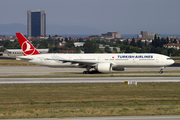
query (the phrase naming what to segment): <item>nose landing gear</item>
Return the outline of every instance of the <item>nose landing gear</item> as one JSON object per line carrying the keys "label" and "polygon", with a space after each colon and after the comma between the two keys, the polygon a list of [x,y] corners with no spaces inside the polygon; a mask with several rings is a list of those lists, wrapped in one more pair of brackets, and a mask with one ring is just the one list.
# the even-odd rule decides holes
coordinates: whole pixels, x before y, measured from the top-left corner
{"label": "nose landing gear", "polygon": [[163,69],[162,68],[159,72],[161,75],[163,73]]}
{"label": "nose landing gear", "polygon": [[162,67],[159,72],[161,75],[163,72],[164,67]]}

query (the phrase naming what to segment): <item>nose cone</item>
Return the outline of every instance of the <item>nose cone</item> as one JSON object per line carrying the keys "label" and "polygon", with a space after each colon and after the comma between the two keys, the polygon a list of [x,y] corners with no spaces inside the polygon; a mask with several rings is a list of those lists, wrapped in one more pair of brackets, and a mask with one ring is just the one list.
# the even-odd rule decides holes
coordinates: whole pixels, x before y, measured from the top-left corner
{"label": "nose cone", "polygon": [[175,62],[172,58],[171,60],[167,60],[167,65],[171,65],[175,63]]}

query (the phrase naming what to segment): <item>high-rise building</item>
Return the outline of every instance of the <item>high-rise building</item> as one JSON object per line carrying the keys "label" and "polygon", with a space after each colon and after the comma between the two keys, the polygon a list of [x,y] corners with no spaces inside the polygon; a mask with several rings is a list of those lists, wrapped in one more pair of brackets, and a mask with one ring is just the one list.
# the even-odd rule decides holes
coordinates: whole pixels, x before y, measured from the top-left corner
{"label": "high-rise building", "polygon": [[34,11],[28,10],[27,13],[27,33],[28,37],[46,36],[44,35],[46,35],[46,12],[43,10],[38,10]]}
{"label": "high-rise building", "polygon": [[147,39],[148,38],[148,34],[147,31],[141,31],[142,38]]}
{"label": "high-rise building", "polygon": [[141,38],[150,40],[154,40],[155,35],[158,40],[158,38],[161,39],[161,35],[156,33],[149,33],[146,31],[141,31],[141,34],[140,34],[136,37]]}
{"label": "high-rise building", "polygon": [[121,34],[120,34],[117,32],[108,32],[105,34],[100,35],[103,37],[108,37],[117,38],[121,38]]}

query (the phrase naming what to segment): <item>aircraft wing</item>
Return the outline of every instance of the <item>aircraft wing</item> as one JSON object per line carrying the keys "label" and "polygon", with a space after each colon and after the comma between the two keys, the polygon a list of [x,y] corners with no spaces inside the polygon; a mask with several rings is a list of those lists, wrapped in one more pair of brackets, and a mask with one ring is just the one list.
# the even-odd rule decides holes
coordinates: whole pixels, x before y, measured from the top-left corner
{"label": "aircraft wing", "polygon": [[47,58],[46,60],[53,60],[62,61],[64,63],[69,62],[73,64],[78,64],[76,63],[83,65],[81,64],[86,65],[92,65],[100,62],[95,61],[91,61],[79,60],[75,60],[61,59],[51,59]]}

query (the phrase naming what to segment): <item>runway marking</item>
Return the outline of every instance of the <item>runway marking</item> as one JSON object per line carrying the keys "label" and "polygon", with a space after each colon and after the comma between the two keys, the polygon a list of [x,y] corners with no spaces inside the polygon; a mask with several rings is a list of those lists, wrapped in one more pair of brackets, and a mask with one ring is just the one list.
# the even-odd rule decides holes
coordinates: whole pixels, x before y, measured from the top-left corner
{"label": "runway marking", "polygon": [[64,84],[69,84],[86,83],[124,83],[124,81],[137,81],[135,82],[140,83],[161,82],[180,82],[180,77],[173,77],[169,78],[165,77],[120,77],[122,78],[116,77],[110,77],[106,78],[0,78],[0,84],[52,84],[50,83],[55,84],[55,83]]}

